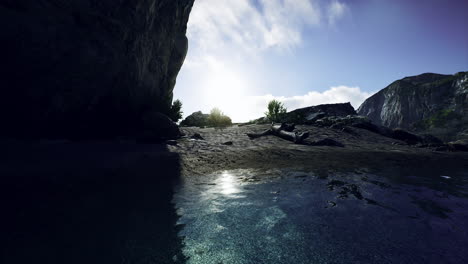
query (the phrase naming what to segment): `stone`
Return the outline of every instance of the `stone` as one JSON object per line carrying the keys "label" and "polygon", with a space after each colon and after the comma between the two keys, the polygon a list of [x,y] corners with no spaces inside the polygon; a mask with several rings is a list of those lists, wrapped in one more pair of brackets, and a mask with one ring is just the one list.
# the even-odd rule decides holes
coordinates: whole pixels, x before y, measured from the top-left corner
{"label": "stone", "polygon": [[221,144],[225,145],[229,145],[227,146],[233,145],[233,142],[232,141],[228,141]]}
{"label": "stone", "polygon": [[418,143],[422,142],[422,138],[405,130],[401,129],[394,129],[392,134],[392,138],[403,141],[410,145],[414,145]]}
{"label": "stone", "polygon": [[447,144],[449,148],[449,149],[457,151],[468,151],[468,140],[459,140],[451,142],[450,142]]}
{"label": "stone", "polygon": [[200,111],[196,112],[195,112],[188,116],[183,120],[182,120],[180,124],[181,126],[190,127],[204,127],[208,125],[208,120],[209,114],[204,114]]}
{"label": "stone", "polygon": [[198,133],[193,134],[190,138],[192,139],[199,140],[204,140],[204,138]]}

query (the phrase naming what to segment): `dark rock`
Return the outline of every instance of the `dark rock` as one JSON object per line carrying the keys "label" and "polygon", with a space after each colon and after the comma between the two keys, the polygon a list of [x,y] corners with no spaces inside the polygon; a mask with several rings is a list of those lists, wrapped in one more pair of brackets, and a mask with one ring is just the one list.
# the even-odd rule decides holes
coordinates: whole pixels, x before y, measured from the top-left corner
{"label": "dark rock", "polygon": [[[172,101],[172,91],[187,51],[186,27],[193,0],[114,1],[110,0],[65,0],[6,0],[0,2],[0,85],[2,92],[0,99],[0,117],[2,121],[1,135],[20,137],[99,137],[132,136],[143,133],[145,124],[140,123],[142,116],[155,112],[167,113]],[[159,132],[166,135],[170,132]]]}
{"label": "dark rock", "polygon": [[[285,123],[306,124],[314,124],[316,121],[325,117],[344,117],[350,115],[356,115],[356,112],[350,103],[340,103],[336,104],[326,104],[302,108],[291,111],[283,115],[281,122]],[[266,124],[270,123],[269,119],[262,117],[255,120],[251,121],[245,124]]]}
{"label": "dark rock", "polygon": [[335,188],[343,186],[347,183],[342,181],[336,180],[332,180],[330,181],[329,181],[327,185],[328,189],[332,191],[336,189]]}
{"label": "dark rock", "polygon": [[444,151],[444,152],[446,151],[450,151],[450,149],[448,145],[444,145],[437,147],[433,150],[436,151]]}
{"label": "dark rock", "polygon": [[195,112],[185,118],[180,124],[182,126],[190,127],[193,126],[200,127],[204,127],[208,125],[208,120],[209,114],[204,114],[200,111],[196,112]]}
{"label": "dark rock", "polygon": [[142,126],[142,130],[136,136],[140,141],[149,142],[159,142],[163,140],[180,138],[181,134],[178,126],[168,117],[162,114],[157,112],[152,112],[154,113],[149,113],[143,116],[141,122]]}
{"label": "dark rock", "polygon": [[305,117],[306,121],[306,123],[313,123],[319,119],[320,119],[326,116],[326,113],[322,112],[318,112],[316,113],[312,113],[308,115]]}
{"label": "dark rock", "polygon": [[428,134],[422,134],[424,135],[420,135],[421,139],[424,145],[425,144],[426,144],[430,146],[439,146],[444,144],[442,140],[432,135]]}
{"label": "dark rock", "polygon": [[204,138],[198,133],[196,133],[192,135],[191,138],[192,139],[200,140],[204,140]]}
{"label": "dark rock", "polygon": [[422,138],[416,135],[402,129],[394,129],[392,134],[392,138],[403,141],[410,145],[413,145],[422,142]]}
{"label": "dark rock", "polygon": [[351,127],[347,126],[344,127],[340,130],[345,133],[347,133],[353,135],[358,135]]}
{"label": "dark rock", "polygon": [[328,138],[324,138],[326,139],[323,139],[311,142],[310,143],[309,145],[316,146],[332,146],[339,147],[343,147],[345,146],[341,143],[335,140]]}
{"label": "dark rock", "polygon": [[446,145],[448,145],[449,149],[457,151],[468,151],[468,140],[460,140],[456,141],[450,142]]}
{"label": "dark rock", "polygon": [[454,75],[444,75],[428,73],[416,76],[406,78],[394,82],[385,88],[369,98],[359,107],[358,111],[359,115],[363,115],[369,118],[377,125],[381,125],[393,128],[399,128],[408,129],[420,133],[427,133],[435,135],[445,140],[458,137],[461,131],[468,129],[468,72],[461,72]]}
{"label": "dark rock", "polygon": [[291,122],[299,124],[312,124],[316,121],[326,116],[331,117],[344,117],[350,115],[356,115],[356,112],[350,103],[340,103],[336,104],[326,104],[308,107],[297,109],[287,113],[284,118],[284,122]]}
{"label": "dark rock", "polygon": [[233,142],[232,141],[228,141],[221,144],[225,145],[233,145]]}

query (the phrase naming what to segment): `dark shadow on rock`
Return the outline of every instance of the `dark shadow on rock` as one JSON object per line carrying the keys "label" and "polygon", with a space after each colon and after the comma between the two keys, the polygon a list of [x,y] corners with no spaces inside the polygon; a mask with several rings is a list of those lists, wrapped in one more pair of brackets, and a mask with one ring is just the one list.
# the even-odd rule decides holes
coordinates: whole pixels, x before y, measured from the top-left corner
{"label": "dark shadow on rock", "polygon": [[181,251],[181,240],[178,236],[179,229],[176,225],[178,218],[172,203],[173,185],[180,176],[179,156],[168,151],[165,144],[150,144],[91,142],[72,143],[66,142],[17,142],[1,143],[0,164],[0,195],[2,215],[0,222],[1,263],[185,263]]}

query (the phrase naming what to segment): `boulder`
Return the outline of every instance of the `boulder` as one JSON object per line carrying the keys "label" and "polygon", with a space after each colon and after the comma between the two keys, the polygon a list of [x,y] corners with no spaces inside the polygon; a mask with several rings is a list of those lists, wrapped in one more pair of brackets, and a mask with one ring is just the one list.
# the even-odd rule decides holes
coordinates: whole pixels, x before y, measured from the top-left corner
{"label": "boulder", "polygon": [[204,114],[200,111],[196,112],[195,112],[185,118],[180,124],[182,126],[189,127],[193,126],[200,127],[204,127],[208,125],[208,120],[209,114]]}
{"label": "boulder", "polygon": [[312,124],[316,121],[324,117],[343,117],[351,115],[356,115],[356,112],[350,103],[340,103],[336,104],[325,104],[297,109],[286,113],[283,122],[290,122],[300,124]]}
{"label": "boulder", "polygon": [[468,151],[468,140],[459,140],[451,142],[450,142],[446,145],[448,145],[450,150],[461,151]]}

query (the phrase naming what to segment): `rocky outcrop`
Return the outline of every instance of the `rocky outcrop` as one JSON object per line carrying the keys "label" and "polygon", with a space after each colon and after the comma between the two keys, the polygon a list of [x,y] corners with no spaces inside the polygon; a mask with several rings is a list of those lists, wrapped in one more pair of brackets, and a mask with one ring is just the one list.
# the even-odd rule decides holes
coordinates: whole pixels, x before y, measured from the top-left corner
{"label": "rocky outcrop", "polygon": [[180,125],[183,126],[189,127],[194,126],[199,127],[203,127],[208,125],[208,122],[209,114],[204,114],[200,111],[197,111],[188,116],[183,120],[181,121]]}
{"label": "rocky outcrop", "polygon": [[173,125],[146,122],[166,122],[162,117],[153,118],[158,112],[167,113],[172,101],[172,91],[187,51],[186,25],[194,0],[142,0],[126,1],[104,0],[2,0],[0,4],[0,85],[2,92],[0,103],[0,115],[2,122],[1,135],[31,137],[96,137],[133,136],[149,129],[161,134],[168,134],[159,130],[169,127],[174,134]]}
{"label": "rocky outcrop", "polygon": [[311,123],[321,118],[326,117],[344,117],[350,115],[356,115],[356,112],[349,102],[347,103],[325,104],[297,109],[287,113],[285,118],[287,122],[304,123]]}
{"label": "rocky outcrop", "polygon": [[394,82],[365,101],[358,109],[358,114],[366,116],[376,124],[386,126],[392,128],[401,128],[406,129],[420,133],[429,133],[445,139],[465,137],[468,137],[468,72],[461,72],[454,75],[445,75],[428,73],[416,76],[404,78]]}

